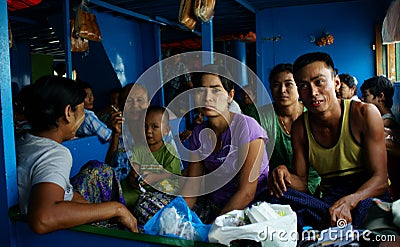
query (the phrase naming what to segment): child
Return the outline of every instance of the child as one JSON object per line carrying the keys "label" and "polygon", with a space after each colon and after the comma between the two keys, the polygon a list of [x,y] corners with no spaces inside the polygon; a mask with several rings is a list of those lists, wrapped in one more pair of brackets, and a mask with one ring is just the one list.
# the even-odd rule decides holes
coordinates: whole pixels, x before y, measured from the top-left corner
{"label": "child", "polygon": [[[119,105],[120,111],[112,113],[111,119],[116,118],[116,116],[120,115],[124,112],[126,120],[124,124],[128,127],[125,133],[127,136],[124,143],[122,135],[122,125],[118,128],[113,128],[113,132],[111,138],[109,148],[106,157],[106,163],[113,167],[117,175],[118,180],[121,181],[128,177],[131,167],[127,152],[130,153],[134,145],[144,141],[144,131],[137,131],[143,129],[144,116],[146,111],[150,104],[150,100],[147,89],[142,84],[127,84],[120,90]],[[163,136],[165,142],[174,146],[175,150],[177,150],[175,142],[170,130],[168,135]],[[183,170],[183,165],[181,165],[181,170]]]}
{"label": "child", "polygon": [[[170,131],[170,127],[168,123],[169,116],[164,107],[158,106],[149,106],[146,113],[145,120],[145,134],[146,144],[138,144],[133,146],[132,155],[130,159],[134,169],[132,169],[129,176],[121,182],[124,197],[128,208],[132,208],[140,194],[145,191],[154,191],[159,190],[162,192],[170,192],[169,189],[174,186],[168,179],[172,178],[173,174],[181,175],[180,161],[176,149],[170,144],[163,142],[163,135],[167,135]],[[139,181],[141,177],[142,181]]]}

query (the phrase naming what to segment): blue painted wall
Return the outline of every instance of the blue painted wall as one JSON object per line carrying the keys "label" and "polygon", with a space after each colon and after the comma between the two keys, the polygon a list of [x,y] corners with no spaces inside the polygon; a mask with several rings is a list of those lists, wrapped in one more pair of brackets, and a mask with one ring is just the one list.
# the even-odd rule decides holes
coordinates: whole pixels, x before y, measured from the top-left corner
{"label": "blue painted wall", "polygon": [[[257,27],[257,73],[268,89],[268,75],[273,66],[279,63],[293,63],[296,58],[304,53],[318,51],[326,52],[330,54],[334,60],[335,66],[339,69],[339,73],[350,73],[356,77],[360,83],[366,79],[375,75],[375,51],[371,48],[375,41],[375,24],[382,24],[389,1],[363,0],[346,2],[308,5],[292,7],[265,9],[258,12],[256,17]],[[311,36],[319,37],[325,30],[333,35],[335,40],[333,44],[328,46],[320,47],[310,41]],[[276,41],[265,40],[278,35],[282,36],[280,41]]]}
{"label": "blue painted wall", "polygon": [[72,53],[72,65],[74,69],[76,69],[79,79],[88,83],[92,86],[93,90],[94,98],[94,103],[95,111],[103,109],[108,102],[109,97],[108,97],[110,89],[121,86],[114,71],[112,66],[109,61],[102,44],[98,42],[89,41],[89,51],[87,54],[83,53]]}
{"label": "blue painted wall", "polygon": [[31,59],[26,59],[28,57],[30,58],[30,49],[29,44],[25,41],[18,41],[14,40],[12,48],[8,51],[10,51],[11,72],[12,82],[18,83],[20,89],[26,85],[28,85],[31,83],[32,69]]}
{"label": "blue painted wall", "polygon": [[95,42],[89,41],[89,50],[87,54],[81,53],[73,53],[73,67],[76,69],[81,80],[89,82],[93,89],[95,100],[95,106],[96,110],[101,110],[108,102],[108,95],[110,90],[114,88],[123,86],[131,82],[135,82],[144,71],[158,61],[161,55],[160,44],[157,42],[159,29],[158,25],[126,19],[121,17],[116,17],[108,13],[93,12],[96,16],[102,37],[102,42]]}

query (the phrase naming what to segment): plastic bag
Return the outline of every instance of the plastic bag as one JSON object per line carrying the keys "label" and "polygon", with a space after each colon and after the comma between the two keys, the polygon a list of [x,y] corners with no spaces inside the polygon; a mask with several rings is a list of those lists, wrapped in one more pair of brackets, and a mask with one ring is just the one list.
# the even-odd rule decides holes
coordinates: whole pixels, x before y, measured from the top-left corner
{"label": "plastic bag", "polygon": [[204,22],[209,22],[214,13],[215,2],[217,2],[214,0],[194,0],[194,12],[197,18]]}
{"label": "plastic bag", "polygon": [[76,12],[74,27],[75,36],[76,36],[80,37],[84,39],[99,42],[102,40],[100,30],[99,28],[96,17],[94,14],[89,13],[88,7],[83,3],[81,4],[80,4]]}
{"label": "plastic bag", "polygon": [[181,0],[180,4],[179,15],[179,22],[186,26],[188,29],[192,30],[195,28],[196,22],[196,18],[193,11],[193,6],[194,0]]}
{"label": "plastic bag", "polygon": [[71,26],[70,40],[71,42],[71,52],[84,52],[88,51],[89,47],[88,40],[86,39],[84,39],[78,36],[76,36],[76,33],[74,29],[74,23],[75,23],[74,19],[72,19],[70,20]]}
{"label": "plastic bag", "polygon": [[153,235],[158,235],[167,236],[185,239],[189,240],[202,241],[208,241],[208,233],[211,226],[203,224],[197,215],[189,208],[184,199],[180,195],[173,200],[169,204],[159,211],[144,225],[144,229],[145,233]]}
{"label": "plastic bag", "polygon": [[[244,210],[234,210],[226,214],[219,216],[214,222],[208,235],[209,241],[223,244],[229,246],[232,240],[242,239],[253,240],[257,242],[261,242],[263,246],[295,247],[297,243],[297,217],[295,213],[289,205],[269,204],[263,202]],[[271,210],[273,210],[277,217],[264,218],[264,215],[271,215]]]}
{"label": "plastic bag", "polygon": [[154,192],[147,192],[140,194],[138,198],[135,203],[133,210],[134,215],[137,219],[139,225],[144,225],[159,211],[171,202],[174,198],[174,197],[161,192],[156,191]]}

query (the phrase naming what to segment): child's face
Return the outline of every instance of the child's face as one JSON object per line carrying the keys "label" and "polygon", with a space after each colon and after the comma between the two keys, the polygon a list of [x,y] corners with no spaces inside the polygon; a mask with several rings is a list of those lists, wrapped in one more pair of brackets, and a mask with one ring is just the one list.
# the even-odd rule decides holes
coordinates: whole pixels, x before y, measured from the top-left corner
{"label": "child's face", "polygon": [[169,126],[167,121],[162,121],[162,116],[164,115],[160,112],[151,112],[146,115],[145,122],[145,133],[146,141],[149,146],[152,145],[161,145],[163,141],[162,136],[163,138],[163,135],[168,133],[169,129]]}

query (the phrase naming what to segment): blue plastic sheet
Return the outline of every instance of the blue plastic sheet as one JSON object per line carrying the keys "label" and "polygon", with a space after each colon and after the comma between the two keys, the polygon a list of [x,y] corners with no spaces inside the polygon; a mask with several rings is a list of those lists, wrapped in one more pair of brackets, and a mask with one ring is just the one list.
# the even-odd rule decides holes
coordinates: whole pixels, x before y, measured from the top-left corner
{"label": "blue plastic sheet", "polygon": [[[190,209],[186,203],[186,202],[180,195],[173,200],[169,204],[159,211],[144,225],[144,229],[145,233],[152,235],[170,236],[171,237],[200,241],[208,242],[208,235],[211,225],[203,224],[199,217],[197,216],[195,212]],[[175,213],[175,215],[172,214],[172,218],[168,219],[169,226],[174,225],[177,231],[170,227],[167,229],[162,229],[163,223],[167,214],[171,215],[171,213]],[[175,232],[175,234],[163,234],[164,231],[169,232]]]}

